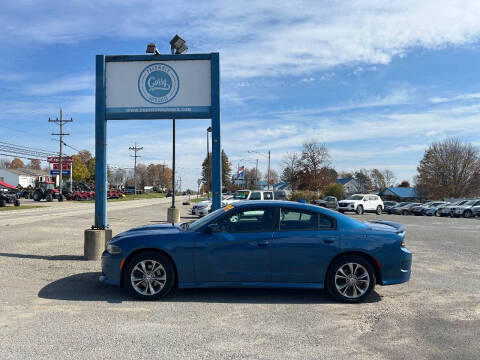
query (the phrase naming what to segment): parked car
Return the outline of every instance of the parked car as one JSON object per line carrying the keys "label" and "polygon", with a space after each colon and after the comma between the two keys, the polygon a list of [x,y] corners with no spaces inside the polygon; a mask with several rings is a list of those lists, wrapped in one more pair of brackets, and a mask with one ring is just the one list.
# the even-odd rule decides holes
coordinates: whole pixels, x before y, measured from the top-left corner
{"label": "parked car", "polygon": [[338,202],[336,197],[332,196],[327,196],[322,199],[312,201],[312,204],[319,206],[336,210],[338,209]]}
{"label": "parked car", "polygon": [[411,215],[411,209],[416,206],[421,205],[420,203],[408,203],[402,206],[396,207],[392,209],[392,213],[398,215]]}
{"label": "parked car", "polygon": [[347,212],[356,212],[359,216],[365,212],[374,212],[378,215],[382,214],[384,206],[382,199],[378,195],[370,194],[355,194],[344,200],[340,201],[338,204],[338,211],[342,213]]}
{"label": "parked car", "polygon": [[480,216],[480,206],[476,206],[472,207],[472,210],[473,216]]}
{"label": "parked car", "polygon": [[234,195],[231,199],[225,201],[226,204],[231,204],[235,202],[247,200],[274,200],[274,192],[271,190],[237,190]]}
{"label": "parked car", "polygon": [[393,207],[398,205],[399,203],[395,201],[384,201],[384,207],[383,212],[390,214],[390,209]]}
{"label": "parked car", "polygon": [[202,201],[201,201],[193,205],[192,210],[192,214],[198,216],[199,214],[199,210],[205,208],[210,204],[210,208],[211,206],[211,199],[207,199]]}
{"label": "parked car", "polygon": [[452,211],[452,216],[455,217],[459,217],[470,218],[474,216],[472,208],[475,206],[480,206],[480,200],[476,199],[477,200],[472,200],[468,201],[461,205],[456,206],[451,209]]}
{"label": "parked car", "polygon": [[174,288],[227,287],[298,288],[319,289],[326,288],[331,296],[338,300],[353,303],[364,301],[370,296],[376,284],[391,285],[406,282],[410,279],[412,255],[404,243],[406,228],[402,225],[387,221],[361,222],[334,211],[317,206],[287,201],[245,201],[232,204],[192,223],[151,225],[128,230],[111,239],[102,255],[102,274],[99,279],[103,283],[122,287],[131,294],[141,299],[152,300],[162,298]]}
{"label": "parked car", "polygon": [[435,204],[437,205],[432,205],[428,207],[428,208],[424,210],[424,214],[427,216],[439,216],[438,211],[444,207],[449,205],[451,203],[447,202],[439,202]]}
{"label": "parked car", "polygon": [[403,206],[407,204],[409,204],[409,202],[402,202],[400,203],[399,203],[391,207],[385,209],[385,212],[388,214],[393,214],[393,210],[396,208]]}
{"label": "parked car", "polygon": [[465,204],[465,203],[470,200],[462,200],[450,204],[450,205],[443,207],[437,211],[438,216],[443,217],[448,216],[452,216],[452,209],[458,206]]}

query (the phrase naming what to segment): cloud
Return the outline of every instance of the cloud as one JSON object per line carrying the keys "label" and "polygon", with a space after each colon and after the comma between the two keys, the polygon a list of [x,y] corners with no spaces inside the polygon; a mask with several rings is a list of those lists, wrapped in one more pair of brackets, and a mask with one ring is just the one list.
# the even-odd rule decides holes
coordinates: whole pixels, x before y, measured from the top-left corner
{"label": "cloud", "polygon": [[464,94],[451,97],[433,97],[429,99],[430,102],[435,104],[451,102],[459,101],[472,100],[480,99],[480,93],[471,93],[467,94]]}
{"label": "cloud", "polygon": [[332,0],[314,2],[305,0],[296,2],[271,0],[252,2],[247,6],[237,1],[220,0],[203,2],[192,6],[186,2],[178,2],[169,4],[147,1],[128,2],[111,0],[93,4],[88,2],[66,2],[57,0],[46,3],[31,1],[28,6],[14,3],[4,4],[0,22],[0,37],[5,41],[25,40],[40,43],[74,43],[97,38],[156,39],[167,46],[168,40],[163,34],[170,34],[173,28],[184,36],[192,52],[221,51],[222,76],[235,79],[286,74],[292,75],[308,75],[313,72],[332,68],[342,65],[366,65],[387,64],[395,57],[405,56],[413,48],[437,49],[452,45],[464,45],[478,41],[480,33],[480,2],[468,0],[443,0],[440,6],[438,0],[413,1],[382,1],[374,0],[341,2]]}
{"label": "cloud", "polygon": [[94,88],[94,75],[90,74],[80,74],[78,75],[68,76],[61,78],[56,79],[45,83],[29,84],[24,90],[25,93],[31,95],[38,95],[43,96],[47,95],[62,94],[79,91],[88,90],[93,92]]}

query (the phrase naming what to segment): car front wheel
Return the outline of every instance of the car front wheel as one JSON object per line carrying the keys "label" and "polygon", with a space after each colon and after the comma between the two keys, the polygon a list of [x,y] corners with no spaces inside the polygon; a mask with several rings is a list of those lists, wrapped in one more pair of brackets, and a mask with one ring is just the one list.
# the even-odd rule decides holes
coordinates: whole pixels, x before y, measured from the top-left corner
{"label": "car front wheel", "polygon": [[327,276],[327,289],[331,296],[338,300],[346,302],[355,303],[361,302],[368,298],[372,292],[376,282],[375,273],[369,262],[361,256],[353,255],[347,255],[339,258],[333,263]]}
{"label": "car front wheel", "polygon": [[357,206],[356,213],[358,215],[362,215],[364,211],[363,207],[364,206],[361,205]]}
{"label": "car front wheel", "polygon": [[463,215],[465,219],[466,218],[471,218],[473,215],[471,210],[466,210]]}
{"label": "car front wheel", "polygon": [[378,207],[377,205],[376,212],[377,215],[381,215],[382,213],[382,208],[380,205]]}
{"label": "car front wheel", "polygon": [[175,273],[173,265],[167,256],[160,253],[152,252],[146,252],[138,255],[129,261],[124,274],[124,282],[125,286],[130,293],[136,297],[143,300],[155,300],[166,296],[171,290],[175,283]]}

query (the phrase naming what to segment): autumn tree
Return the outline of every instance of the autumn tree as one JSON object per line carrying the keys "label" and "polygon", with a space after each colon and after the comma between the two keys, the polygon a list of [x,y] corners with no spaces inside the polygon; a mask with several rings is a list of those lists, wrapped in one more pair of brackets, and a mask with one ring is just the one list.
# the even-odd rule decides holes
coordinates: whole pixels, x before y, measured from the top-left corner
{"label": "autumn tree", "polygon": [[343,200],[345,197],[345,192],[344,188],[341,184],[337,183],[330,183],[325,187],[324,192],[323,192],[325,196],[333,196],[337,198],[337,200]]}
{"label": "autumn tree", "polygon": [[33,169],[34,170],[41,170],[41,163],[40,159],[31,159],[30,161],[29,168]]}
{"label": "autumn tree", "polygon": [[371,170],[370,170],[369,174],[371,183],[372,185],[372,190],[379,192],[383,190],[387,187],[385,178],[382,172],[375,168]]}
{"label": "autumn tree", "polygon": [[10,170],[11,169],[23,168],[25,166],[23,161],[22,160],[18,158],[14,158],[11,162],[9,166]]}
{"label": "autumn tree", "polygon": [[319,191],[323,189],[329,182],[329,172],[328,170],[330,162],[330,157],[325,144],[320,144],[312,140],[311,142],[305,143],[302,150],[299,161],[299,171],[298,175],[300,179],[300,183],[299,188],[304,190]]}
{"label": "autumn tree", "polygon": [[476,196],[480,194],[480,155],[478,149],[469,143],[467,144],[462,143],[457,139],[448,139],[446,140],[432,143],[426,150],[422,160],[417,168],[418,174],[416,181],[417,185],[424,195],[432,199],[455,198]]}
{"label": "autumn tree", "polygon": [[398,183],[398,187],[410,187],[410,182],[407,180],[403,180],[399,185]]}
{"label": "autumn tree", "polygon": [[73,181],[80,182],[85,182],[90,179],[91,175],[91,174],[86,165],[83,161],[81,156],[79,155],[73,155],[72,158],[73,158],[72,169],[72,177]]}
{"label": "autumn tree", "polygon": [[366,169],[361,169],[359,170],[354,172],[354,179],[356,180],[357,184],[357,192],[363,193],[367,193],[371,191],[373,186],[372,187],[372,182],[370,178],[369,173]]}

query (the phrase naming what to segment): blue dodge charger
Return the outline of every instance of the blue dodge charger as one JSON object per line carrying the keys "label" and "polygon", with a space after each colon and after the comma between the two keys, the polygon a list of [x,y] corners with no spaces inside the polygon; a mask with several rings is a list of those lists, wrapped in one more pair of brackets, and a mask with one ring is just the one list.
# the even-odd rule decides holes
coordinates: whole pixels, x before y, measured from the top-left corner
{"label": "blue dodge charger", "polygon": [[191,223],[154,225],[131,229],[112,238],[102,256],[102,271],[101,282],[122,287],[140,299],[157,299],[166,295],[174,288],[227,287],[268,287],[326,289],[335,299],[348,302],[359,302],[365,300],[372,292],[376,284],[391,285],[409,281],[412,255],[405,245],[405,226],[387,221],[361,222],[339,213],[321,207],[286,201],[249,201],[235,203],[213,212],[201,219]]}

